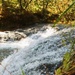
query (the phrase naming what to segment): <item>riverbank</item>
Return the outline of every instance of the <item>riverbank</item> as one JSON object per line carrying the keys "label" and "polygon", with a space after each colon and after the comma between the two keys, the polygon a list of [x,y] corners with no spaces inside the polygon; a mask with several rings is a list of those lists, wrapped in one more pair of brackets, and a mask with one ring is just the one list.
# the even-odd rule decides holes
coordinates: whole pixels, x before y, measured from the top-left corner
{"label": "riverbank", "polygon": [[70,52],[68,52],[64,55],[62,65],[55,71],[55,75],[75,75],[75,38],[74,36],[74,41],[73,39],[71,43],[72,43],[71,47],[72,45]]}

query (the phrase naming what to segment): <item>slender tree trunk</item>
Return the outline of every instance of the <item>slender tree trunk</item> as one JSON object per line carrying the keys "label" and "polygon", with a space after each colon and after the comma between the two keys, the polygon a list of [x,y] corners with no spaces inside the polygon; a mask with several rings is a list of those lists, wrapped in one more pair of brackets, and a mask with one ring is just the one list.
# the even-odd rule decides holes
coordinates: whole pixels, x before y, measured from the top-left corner
{"label": "slender tree trunk", "polygon": [[31,0],[26,4],[25,8],[25,10],[28,6],[32,1],[33,0]]}
{"label": "slender tree trunk", "polygon": [[2,7],[4,7],[5,3],[4,4],[4,0],[2,0]]}
{"label": "slender tree trunk", "polygon": [[44,0],[43,1],[43,18],[45,15],[45,9]]}
{"label": "slender tree trunk", "polygon": [[22,0],[18,0],[21,11],[23,9],[22,4]]}

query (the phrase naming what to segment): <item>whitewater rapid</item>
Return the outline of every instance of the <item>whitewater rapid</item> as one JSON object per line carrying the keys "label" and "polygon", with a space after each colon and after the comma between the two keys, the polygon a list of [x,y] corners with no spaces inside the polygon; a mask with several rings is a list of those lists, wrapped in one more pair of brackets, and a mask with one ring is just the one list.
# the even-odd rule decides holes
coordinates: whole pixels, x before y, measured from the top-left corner
{"label": "whitewater rapid", "polygon": [[[26,35],[27,34],[20,32],[23,37],[23,39],[22,37],[19,41],[17,40],[18,41],[14,40],[10,40],[3,42],[0,43],[0,50],[4,50],[4,49],[12,51],[13,49],[13,53],[6,58],[1,62],[0,69],[0,75],[19,75],[23,74],[21,72],[21,68],[22,68],[26,75],[44,75],[46,74],[41,74],[41,70],[39,68],[40,65],[45,64],[55,64],[61,62],[63,59],[63,55],[68,51],[69,51],[71,46],[70,43],[69,39],[74,39],[75,35],[75,29],[74,27],[70,28],[65,28],[61,30],[57,31],[56,29],[51,27],[52,26],[45,26],[35,33],[30,35],[27,38]],[[4,34],[5,33],[5,32],[2,34],[1,32],[2,36],[3,34],[6,36],[8,35]],[[16,37],[14,35],[14,37],[12,39]]]}

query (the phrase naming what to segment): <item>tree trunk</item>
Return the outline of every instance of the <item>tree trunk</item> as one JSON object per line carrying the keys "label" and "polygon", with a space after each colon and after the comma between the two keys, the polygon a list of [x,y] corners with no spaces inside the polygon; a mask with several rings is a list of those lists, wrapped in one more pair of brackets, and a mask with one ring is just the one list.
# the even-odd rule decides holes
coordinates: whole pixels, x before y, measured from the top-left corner
{"label": "tree trunk", "polygon": [[22,4],[22,0],[18,0],[21,11],[23,9]]}

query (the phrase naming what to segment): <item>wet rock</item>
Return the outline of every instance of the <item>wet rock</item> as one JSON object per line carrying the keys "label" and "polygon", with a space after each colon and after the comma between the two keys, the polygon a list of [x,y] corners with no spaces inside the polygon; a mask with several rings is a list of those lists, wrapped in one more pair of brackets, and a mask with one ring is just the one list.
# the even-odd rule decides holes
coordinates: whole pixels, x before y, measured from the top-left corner
{"label": "wet rock", "polygon": [[24,33],[18,32],[13,32],[7,31],[5,32],[0,32],[0,42],[13,41],[18,41],[24,38],[26,38],[26,35]]}
{"label": "wet rock", "polygon": [[54,75],[55,70],[61,66],[62,64],[62,62],[57,62],[59,63],[51,64],[45,63],[40,65],[36,68],[36,72],[37,70],[40,74],[41,75]]}

